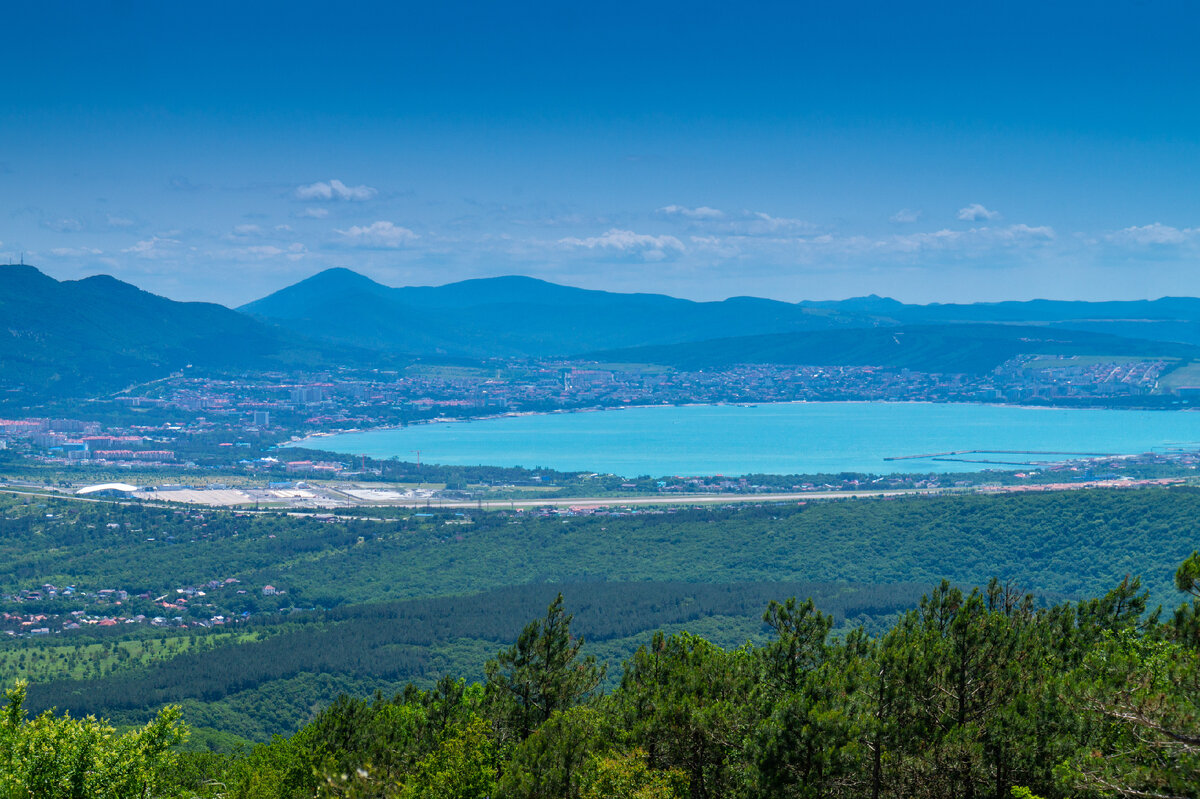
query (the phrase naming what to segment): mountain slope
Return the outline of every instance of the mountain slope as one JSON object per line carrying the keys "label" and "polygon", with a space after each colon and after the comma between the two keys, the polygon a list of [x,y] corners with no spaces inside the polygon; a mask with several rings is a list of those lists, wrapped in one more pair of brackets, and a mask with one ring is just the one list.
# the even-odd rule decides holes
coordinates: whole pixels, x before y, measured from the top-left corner
{"label": "mountain slope", "polygon": [[1200,299],[1187,297],[1166,297],[1153,300],[1091,302],[1038,300],[983,303],[910,305],[872,295],[833,302],[804,302],[799,305],[845,313],[860,313],[873,315],[879,324],[896,324],[915,325],[985,323],[1023,324],[1092,332],[1149,340],[1200,344]]}
{"label": "mountain slope", "polygon": [[91,394],[118,389],[135,382],[162,376],[185,367],[238,368],[278,366],[291,361],[320,360],[321,355],[298,348],[292,337],[247,316],[215,304],[171,301],[105,275],[74,281],[57,281],[30,266],[0,266],[0,388],[9,400],[35,400],[47,396]]}
{"label": "mountain slope", "polygon": [[238,309],[245,313],[328,341],[419,355],[440,354],[473,357],[567,355],[584,349],[692,341],[722,335],[742,335],[876,324],[871,316],[748,297],[703,303],[652,294],[623,294],[574,288],[518,276],[469,280],[437,287],[388,288],[346,269],[328,270]]}
{"label": "mountain slope", "polygon": [[743,363],[762,363],[821,366],[878,366],[927,372],[981,374],[1019,354],[1092,355],[1193,358],[1200,357],[1200,346],[1130,339],[1095,333],[1019,325],[957,324],[821,331],[724,338],[698,342],[587,353],[585,357],[602,361],[662,364],[688,370],[725,367]]}

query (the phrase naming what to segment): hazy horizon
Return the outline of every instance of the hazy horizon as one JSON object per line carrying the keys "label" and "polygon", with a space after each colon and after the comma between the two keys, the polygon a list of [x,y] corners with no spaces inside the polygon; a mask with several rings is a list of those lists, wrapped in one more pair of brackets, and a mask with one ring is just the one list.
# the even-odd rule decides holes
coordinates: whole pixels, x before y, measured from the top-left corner
{"label": "hazy horizon", "polygon": [[[192,302],[212,302],[236,310],[253,302],[312,278],[326,271],[341,269],[357,272],[347,267],[328,267],[308,275],[301,275],[294,281],[268,290],[262,295],[241,303],[227,304],[212,300],[197,299],[189,300],[157,292],[110,273],[102,271],[70,277],[56,277],[38,264],[12,262],[0,264],[0,269],[13,266],[31,267],[60,281],[77,280],[101,276],[114,277],[144,290],[172,300]],[[1127,302],[1200,298],[1193,295],[1162,295],[1157,297],[1137,298],[1116,298],[1089,300],[1080,300],[1065,298],[1032,297],[1018,300],[1010,299],[916,303],[904,303],[910,305],[948,305],[995,304],[1013,302],[1046,301],[1079,302]],[[693,301],[702,302],[720,302],[731,299],[744,298],[762,299],[799,304],[810,302],[843,302],[874,297],[883,300],[904,301],[891,296],[868,292],[862,294],[833,297],[803,297],[797,300],[749,294],[738,294]],[[471,280],[485,280],[517,277],[544,280],[533,276],[512,273],[457,279],[441,283],[390,284],[380,280],[374,281],[390,288],[408,288],[439,287]],[[571,283],[547,280],[561,286],[618,293],[632,293],[652,294],[690,300],[693,298],[659,292],[623,292],[605,288],[592,288]]]}

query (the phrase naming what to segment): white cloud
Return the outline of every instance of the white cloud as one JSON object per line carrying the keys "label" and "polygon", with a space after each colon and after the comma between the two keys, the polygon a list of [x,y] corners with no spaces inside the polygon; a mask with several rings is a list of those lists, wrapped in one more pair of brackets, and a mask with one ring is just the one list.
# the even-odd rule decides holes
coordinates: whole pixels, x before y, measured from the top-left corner
{"label": "white cloud", "polygon": [[61,257],[69,257],[92,256],[99,255],[103,252],[99,249],[88,247],[78,247],[74,248],[66,247],[59,247],[50,250],[50,254]]}
{"label": "white cloud", "polygon": [[353,226],[346,230],[334,230],[349,243],[355,246],[382,248],[397,248],[418,238],[418,234],[407,228],[396,225],[389,221],[377,221],[367,226]]}
{"label": "white cloud", "polygon": [[892,223],[913,223],[919,220],[922,214],[921,210],[901,209],[894,214],[889,218]]}
{"label": "white cloud", "polygon": [[978,203],[973,203],[960,209],[957,213],[957,218],[963,221],[996,220],[1001,216],[998,212],[991,210]]}
{"label": "white cloud", "polygon": [[694,236],[690,240],[693,249],[720,257],[765,263],[800,261],[814,263],[897,258],[906,261],[925,255],[933,257],[976,258],[1000,251],[1012,253],[1040,250],[1056,242],[1056,233],[1051,227],[1015,224],[1001,227],[982,226],[963,230],[943,229],[877,237],[853,234],[824,233],[813,235],[748,236],[744,235],[712,236]]}
{"label": "white cloud", "polygon": [[107,223],[110,227],[123,228],[131,227],[135,224],[133,220],[125,218],[109,215],[107,218]]}
{"label": "white cloud", "polygon": [[247,254],[265,258],[274,257],[282,254],[286,251],[278,247],[271,245],[257,245],[244,248],[242,251]]}
{"label": "white cloud", "polygon": [[293,243],[284,247],[271,244],[253,245],[231,249],[219,253],[219,257],[261,261],[283,257],[291,261],[297,261],[303,258],[307,253],[307,249],[302,243]]}
{"label": "white cloud", "polygon": [[763,212],[746,210],[730,213],[708,207],[690,208],[677,205],[669,205],[658,209],[658,213],[680,221],[693,228],[699,227],[705,231],[746,236],[763,236],[814,232],[815,226],[805,220],[783,217],[776,217]]}
{"label": "white cloud", "polygon": [[626,255],[637,254],[646,260],[664,260],[670,256],[682,253],[686,248],[678,238],[668,235],[657,236],[613,228],[599,236],[584,238],[569,237],[558,240],[558,244],[570,248],[612,252]]}
{"label": "white cloud", "polygon": [[166,237],[152,236],[151,238],[139,241],[130,247],[120,251],[123,253],[130,254],[140,258],[155,259],[169,256],[171,247],[180,243],[178,240]]}
{"label": "white cloud", "polygon": [[279,224],[274,227],[274,231],[281,232],[292,232],[293,228],[289,225],[285,224]]}
{"label": "white cloud", "polygon": [[1012,225],[1007,228],[998,230],[999,237],[1011,239],[1009,240],[1021,239],[1052,240],[1056,238],[1056,234],[1052,227],[1048,226],[1031,226],[1023,224]]}
{"label": "white cloud", "polygon": [[1194,237],[1200,230],[1195,228],[1187,228],[1181,229],[1156,222],[1148,225],[1128,227],[1107,236],[1109,240],[1119,244],[1134,245],[1177,245],[1186,243]]}
{"label": "white cloud", "polygon": [[319,200],[330,201],[334,200],[355,201],[366,201],[377,194],[377,189],[365,185],[353,186],[348,186],[339,180],[334,179],[327,182],[318,182],[311,184],[297,187],[294,195],[300,200]]}
{"label": "white cloud", "polygon": [[913,253],[925,251],[953,251],[969,254],[983,252],[999,247],[1035,246],[1053,241],[1057,236],[1050,226],[1031,226],[1023,224],[1016,224],[1005,227],[980,227],[962,231],[944,229],[936,231],[894,236],[870,242],[869,248],[878,251],[900,253]]}
{"label": "white cloud", "polygon": [[328,208],[310,207],[303,210],[296,215],[301,218],[306,218],[321,219],[326,217],[330,214]]}
{"label": "white cloud", "polygon": [[235,226],[233,230],[235,236],[244,237],[261,235],[263,231],[259,225],[255,224],[241,224]]}
{"label": "white cloud", "polygon": [[740,222],[735,222],[732,226],[735,232],[739,232],[749,235],[764,235],[771,234],[809,232],[815,227],[807,221],[793,218],[775,217],[762,212],[746,212],[746,219]]}
{"label": "white cloud", "polygon": [[711,253],[724,258],[733,258],[742,254],[742,249],[738,246],[739,238],[724,238],[717,236],[691,236],[689,240],[695,250]]}
{"label": "white cloud", "polygon": [[717,219],[725,216],[724,212],[718,209],[705,206],[693,208],[673,204],[658,209],[659,213],[671,216],[680,216],[691,219]]}

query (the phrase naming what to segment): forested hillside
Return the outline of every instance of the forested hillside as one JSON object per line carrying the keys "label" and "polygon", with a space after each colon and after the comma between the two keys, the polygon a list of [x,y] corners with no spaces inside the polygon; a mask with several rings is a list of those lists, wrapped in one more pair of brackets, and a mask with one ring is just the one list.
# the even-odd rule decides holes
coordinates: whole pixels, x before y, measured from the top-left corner
{"label": "forested hillside", "polygon": [[[1156,601],[1169,595],[1169,567],[1190,552],[1200,511],[1200,490],[1182,487],[987,496],[912,497],[846,502],[768,502],[748,507],[707,507],[559,516],[520,512],[418,513],[391,520],[86,504],[56,501],[0,500],[0,592],[50,583],[154,593],[231,577],[254,587],[269,583],[288,591],[287,601],[302,606],[330,607],[359,602],[477,592],[485,589],[531,582],[674,580],[718,583],[769,580],[874,583],[953,581],[972,585],[996,576],[1036,592],[1091,593],[1132,573],[1146,573]],[[271,610],[278,600],[259,596],[234,610]]]}
{"label": "forested hillside", "polygon": [[144,291],[109,276],[99,275],[76,281],[57,281],[30,266],[0,265],[0,393],[0,398],[25,404],[54,397],[77,397],[118,390],[136,382],[159,378],[188,367],[224,369],[270,368],[352,362],[356,355],[351,349],[314,344],[298,335],[288,334],[217,304],[176,302]]}
{"label": "forested hillside", "polygon": [[[536,615],[559,591],[559,587],[539,584],[510,587],[470,596],[355,605],[331,611],[292,614],[246,627],[255,638],[206,646],[203,637],[172,658],[140,667],[131,658],[102,677],[87,679],[48,679],[30,686],[28,704],[34,708],[55,707],[79,715],[103,715],[122,723],[144,723],[165,703],[182,703],[192,724],[257,740],[297,728],[314,707],[329,703],[339,691],[398,691],[411,681],[427,686],[449,671],[472,680],[483,678],[483,663],[492,650],[516,637],[527,619]],[[880,627],[879,622],[913,607],[929,586],[907,584],[879,586],[801,583],[705,584],[642,582],[634,583],[578,583],[560,587],[578,613],[577,631],[588,638],[590,652],[615,665],[629,657],[649,632],[661,629],[700,631],[729,648],[764,637],[758,617],[766,603],[783,591],[815,597],[835,621]],[[60,646],[39,648],[49,676],[86,656]],[[113,645],[114,636],[93,638],[102,645]]]}
{"label": "forested hillside", "polygon": [[745,363],[800,364],[818,366],[867,365],[936,373],[984,374],[1019,354],[1078,355],[1099,355],[1120,357],[1193,359],[1200,355],[1200,349],[1194,345],[1126,338],[1103,333],[1021,325],[953,324],[830,330],[721,338],[676,344],[594,352],[587,356],[603,362],[660,364],[686,370],[718,369]]}
{"label": "forested hillside", "polygon": [[[689,632],[655,633],[624,663],[616,689],[603,691],[607,670],[590,652],[561,594],[485,665],[483,681],[472,683],[447,675],[425,690],[412,685],[368,699],[341,696],[295,735],[228,756],[167,750],[181,735],[176,708],[167,708],[143,730],[118,739],[100,729],[84,747],[64,733],[53,747],[42,743],[78,724],[69,719],[23,722],[24,687],[13,690],[0,730],[0,777],[22,792],[56,780],[85,783],[123,763],[123,782],[99,782],[83,797],[181,796],[244,799],[328,797],[611,798],[790,797],[959,799],[963,797],[1191,797],[1200,781],[1200,601],[1185,603],[1169,618],[1151,614],[1136,579],[1123,581],[1100,598],[1040,608],[1034,598],[995,581],[968,592],[942,582],[885,632],[872,636],[859,629],[831,638],[834,621],[809,599],[771,600],[760,617],[769,634],[761,643],[724,648]],[[1176,572],[1177,589],[1200,598],[1200,555],[1192,554]],[[143,754],[130,763],[130,748]]]}
{"label": "forested hillside", "polygon": [[[815,598],[843,632],[857,625],[877,634],[942,578],[967,588],[996,577],[1046,603],[1095,595],[1132,574],[1145,574],[1152,604],[1174,601],[1171,571],[1196,545],[1194,520],[1200,516],[1200,490],[1174,488],[797,503],[571,516],[521,512],[409,513],[396,519],[299,516],[9,498],[0,501],[0,610],[55,634],[14,639],[0,654],[0,681],[30,676],[29,706],[108,715],[124,723],[145,723],[163,702],[181,702],[194,726],[257,740],[293,731],[341,692],[394,691],[411,680],[426,687],[442,673],[479,679],[485,659],[560,589],[579,614],[578,623],[615,682],[621,664],[655,629],[698,634],[725,648],[764,638],[760,609],[771,599],[792,593]],[[71,586],[73,594],[46,595],[45,585]],[[102,619],[136,619],[144,621],[97,626]],[[62,629],[77,619],[84,621],[79,630]]]}

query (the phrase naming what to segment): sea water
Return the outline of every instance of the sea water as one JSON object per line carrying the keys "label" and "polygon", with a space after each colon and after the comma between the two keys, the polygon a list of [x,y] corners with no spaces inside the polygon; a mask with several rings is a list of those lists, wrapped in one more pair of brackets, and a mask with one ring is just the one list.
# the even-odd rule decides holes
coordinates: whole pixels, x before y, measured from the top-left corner
{"label": "sea water", "polygon": [[[316,437],[296,444],[341,453],[415,461],[419,450],[422,463],[539,467],[570,471],[583,470],[631,476],[834,473],[955,472],[998,468],[1021,469],[1037,463],[1096,454],[1133,454],[1174,449],[1200,449],[1200,412],[1036,408],[975,404],[860,402],[799,403],[641,407],[599,411],[521,415],[470,421],[443,422]],[[964,453],[937,457],[907,456]]]}

